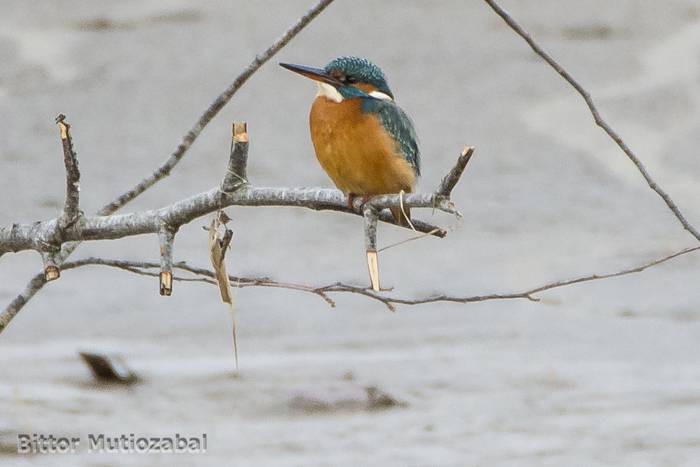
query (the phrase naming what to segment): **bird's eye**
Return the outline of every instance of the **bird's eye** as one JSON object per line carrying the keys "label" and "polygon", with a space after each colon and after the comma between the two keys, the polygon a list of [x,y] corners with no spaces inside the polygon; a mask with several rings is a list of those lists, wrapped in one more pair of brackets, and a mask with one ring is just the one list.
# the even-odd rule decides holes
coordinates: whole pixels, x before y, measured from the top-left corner
{"label": "bird's eye", "polygon": [[344,76],[344,81],[348,82],[349,83],[356,83],[357,81],[357,79],[355,77],[351,76],[346,76],[345,78]]}

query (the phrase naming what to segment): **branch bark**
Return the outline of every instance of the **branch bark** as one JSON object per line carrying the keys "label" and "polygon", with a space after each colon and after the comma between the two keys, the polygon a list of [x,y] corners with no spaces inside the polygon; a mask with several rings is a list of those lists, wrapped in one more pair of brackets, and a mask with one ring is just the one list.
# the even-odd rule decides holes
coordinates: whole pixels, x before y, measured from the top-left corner
{"label": "branch bark", "polygon": [[[63,242],[117,239],[135,235],[159,233],[161,220],[175,229],[207,214],[214,212],[223,207],[238,206],[256,207],[265,206],[288,207],[300,207],[319,211],[328,210],[357,215],[363,215],[359,209],[348,209],[345,195],[337,189],[317,188],[291,188],[257,187],[246,185],[234,192],[222,195],[218,187],[155,210],[140,211],[135,213],[85,217],[80,222],[69,227],[63,233]],[[0,228],[0,251],[40,250],[39,242],[54,230],[58,220],[51,219],[30,224],[14,224],[10,227]],[[434,208],[450,214],[458,214],[449,199],[430,193],[415,193],[404,196],[403,206],[413,208]],[[379,210],[401,206],[400,195],[380,195],[366,202],[366,206]],[[415,229],[425,232],[432,232],[437,227],[424,223],[414,223]],[[382,216],[381,220],[393,223],[391,216]]]}
{"label": "branch bark", "polygon": [[[159,209],[126,214],[116,214],[90,217],[80,216],[79,222],[74,222],[61,231],[59,239],[55,234],[61,218],[52,219],[31,224],[14,224],[10,227],[0,228],[0,254],[10,251],[36,250],[43,253],[47,251],[46,244],[51,246],[53,262],[46,266],[57,266],[81,241],[115,239],[144,234],[160,234],[163,263],[160,279],[160,290],[163,295],[169,295],[172,290],[172,274],[168,267],[171,262],[172,235],[183,225],[205,215],[229,206],[285,206],[302,207],[315,210],[330,210],[364,216],[367,208],[380,220],[394,224],[393,216],[389,214],[377,215],[381,210],[393,207],[428,208],[438,209],[451,214],[458,214],[450,198],[437,194],[381,195],[348,208],[345,195],[340,190],[317,188],[275,188],[257,187],[242,182],[232,174],[246,173],[248,145],[245,125],[239,125],[239,130],[234,129],[234,149],[230,152],[229,165],[221,186],[174,203]],[[0,323],[8,323],[26,303],[26,297],[34,295],[53,274],[53,269],[39,279],[34,278],[24,293],[12,302],[0,316]],[[413,221],[416,230],[442,237],[445,231],[426,223]],[[369,262],[373,286],[379,290],[375,250],[374,267]],[[230,192],[222,191],[222,186],[230,188]],[[59,255],[61,245],[66,246]],[[376,228],[375,224],[375,247],[376,251]]]}
{"label": "branch bark", "polygon": [[[66,176],[66,191],[63,211],[53,224],[40,231],[31,228],[37,236],[33,239],[34,247],[41,255],[44,265],[44,282],[54,281],[60,277],[60,264],[62,260],[60,255],[61,247],[64,242],[65,232],[80,219],[81,213],[79,206],[80,174],[78,166],[77,156],[74,150],[69,124],[65,120],[65,115],[59,114],[55,120],[59,128],[63,152],[63,158]],[[14,223],[11,230],[11,235],[17,235],[19,226]],[[36,223],[31,227],[37,227],[41,223]]]}
{"label": "branch bark", "polygon": [[443,179],[436,193],[446,197],[450,197],[452,191],[458,182],[460,178],[475,150],[474,146],[468,146],[463,149],[456,164]]}
{"label": "branch bark", "polygon": [[[374,248],[376,252],[376,229],[377,213],[383,209],[402,206],[413,208],[433,208],[452,214],[458,213],[448,197],[437,194],[410,194],[403,197],[399,195],[383,195],[373,197],[367,201],[356,202],[351,209],[347,207],[345,195],[340,190],[319,188],[272,188],[251,186],[243,175],[247,173],[248,136],[246,123],[234,124],[228,168],[223,178],[221,186],[158,209],[118,215],[81,217],[80,222],[73,222],[61,229],[63,217],[27,224],[14,224],[10,227],[0,228],[0,252],[31,250],[46,251],[46,244],[58,252],[62,243],[95,240],[117,239],[141,234],[156,233],[166,240],[166,234],[195,219],[229,206],[286,206],[303,207],[315,210],[333,210],[362,216],[373,222]],[[449,181],[449,190],[458,182],[468,158],[461,157],[445,179]],[[427,224],[417,224],[427,232],[432,232],[437,228]]]}
{"label": "branch bark", "polygon": [[52,252],[48,252],[42,251],[40,252],[44,266],[44,279],[48,282],[58,279],[60,276],[60,270],[56,260],[56,255]]}
{"label": "branch bark", "polygon": [[63,212],[58,223],[58,229],[63,230],[76,221],[80,214],[79,204],[80,178],[77,156],[74,150],[72,139],[70,132],[70,125],[65,120],[65,115],[61,114],[55,119],[58,126],[59,126],[64,158],[64,163],[66,174],[66,194]]}
{"label": "branch bark", "polygon": [[[167,176],[186,154],[188,150],[203,130],[236,93],[261,67],[265,63],[283,48],[329,5],[334,0],[321,0],[305,14],[278,39],[252,61],[218,97],[214,100],[192,128],[184,136],[181,143],[166,161],[148,177],[137,184],[98,211],[96,215],[108,215],[113,213]],[[9,303],[0,316],[0,333],[7,324],[43,287],[47,282],[42,274],[34,277],[29,281],[22,292]],[[64,245],[58,257],[59,263],[65,261],[78,247],[80,243],[72,243]],[[0,250],[0,257],[6,252]]]}
{"label": "branch bark", "polygon": [[235,122],[232,126],[232,141],[228,167],[227,172],[222,183],[222,190],[223,194],[232,192],[236,190],[242,185],[248,183],[247,176],[248,144],[249,145],[246,122]]}
{"label": "branch bark", "polygon": [[158,232],[160,247],[160,266],[159,287],[160,295],[165,296],[170,296],[172,293],[172,261],[173,247],[176,230],[164,222],[161,222],[160,228]]}

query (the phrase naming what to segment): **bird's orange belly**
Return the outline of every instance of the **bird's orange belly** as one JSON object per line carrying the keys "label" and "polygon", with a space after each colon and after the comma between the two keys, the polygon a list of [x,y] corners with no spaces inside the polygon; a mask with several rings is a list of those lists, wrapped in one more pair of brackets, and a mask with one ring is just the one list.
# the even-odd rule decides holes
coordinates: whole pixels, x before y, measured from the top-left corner
{"label": "bird's orange belly", "polygon": [[386,132],[376,116],[363,113],[359,107],[359,102],[347,101],[336,103],[321,97],[314,102],[310,117],[311,134],[317,158],[322,167],[341,191],[361,195],[372,195],[412,191],[416,177],[413,169],[398,151],[398,147]]}

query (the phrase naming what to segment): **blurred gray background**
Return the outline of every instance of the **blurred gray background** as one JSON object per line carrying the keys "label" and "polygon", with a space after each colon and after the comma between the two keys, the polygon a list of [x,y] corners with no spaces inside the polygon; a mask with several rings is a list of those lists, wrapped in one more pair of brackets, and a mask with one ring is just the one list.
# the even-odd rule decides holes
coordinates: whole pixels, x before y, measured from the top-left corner
{"label": "blurred gray background", "polygon": [[[229,316],[211,286],[176,283],[172,298],[159,297],[156,280],[98,267],[69,271],[30,302],[0,338],[0,461],[12,465],[277,465],[692,466],[700,459],[700,255],[686,256],[639,274],[547,292],[539,303],[517,301],[401,308],[395,314],[359,296],[338,296],[335,310],[315,296],[286,290],[248,289],[237,291],[241,377],[234,378]],[[464,221],[422,211],[415,216],[453,228],[447,239],[413,242],[380,255],[383,282],[405,297],[441,292],[468,295],[516,291],[550,281],[633,266],[694,243],[613,143],[595,126],[581,98],[481,1],[337,1],[252,78],[203,134],[171,176],[125,208],[123,212],[160,206],[218,185],[226,167],[231,120],[247,120],[250,132],[249,179],[260,185],[331,186],[314,157],[307,126],[314,85],[276,66],[279,61],[321,66],[338,55],[364,55],[383,67],[400,105],[414,118],[425,162],[422,190],[432,190],[466,143],[478,149],[454,195]],[[312,5],[313,1],[4,1],[0,21],[0,225],[55,217],[62,206],[64,179],[59,138],[53,119],[61,111],[69,117],[82,172],[82,208],[89,214],[144,177],[174,150],[181,138],[208,105],[249,62]],[[512,14],[592,92],[602,111],[696,226],[700,225],[698,136],[700,128],[700,4],[695,0],[502,1]],[[310,284],[367,282],[361,218],[295,209],[229,209],[235,233],[228,271]],[[14,453],[17,431],[83,436],[89,433],[160,435],[209,433],[209,453],[197,456],[95,455],[18,457]],[[96,386],[76,352],[83,349],[120,353],[145,381],[127,389]],[[157,239],[147,237],[82,245],[74,257],[157,259]],[[40,258],[32,252],[5,256],[0,263],[0,301],[6,305],[41,266]],[[182,229],[176,241],[175,259],[208,265],[204,218]],[[373,384],[409,405],[381,411],[336,407],[335,401],[352,398]],[[329,410],[309,413],[293,404],[296,396],[331,401]],[[407,231],[381,226],[380,245],[407,238]]]}

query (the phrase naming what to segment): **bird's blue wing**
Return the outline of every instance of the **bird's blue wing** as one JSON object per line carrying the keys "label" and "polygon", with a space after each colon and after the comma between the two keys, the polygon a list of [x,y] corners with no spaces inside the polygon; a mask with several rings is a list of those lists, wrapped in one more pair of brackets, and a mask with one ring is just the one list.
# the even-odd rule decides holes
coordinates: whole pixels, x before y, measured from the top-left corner
{"label": "bird's blue wing", "polygon": [[412,166],[416,173],[416,175],[420,175],[420,154],[417,142],[417,136],[413,124],[407,114],[399,107],[394,102],[370,97],[365,99],[363,105],[363,111],[368,112],[375,113],[379,118],[383,126],[391,135],[397,143],[405,160]]}

